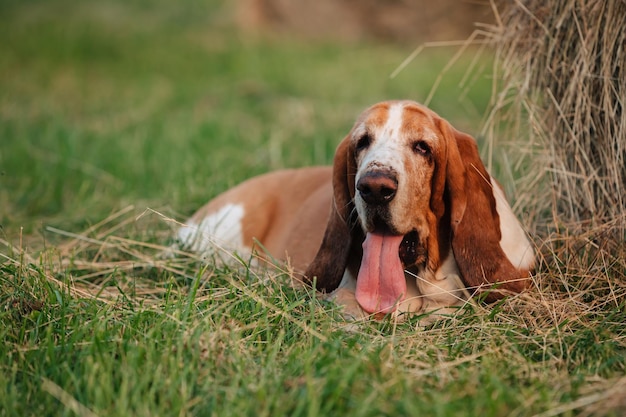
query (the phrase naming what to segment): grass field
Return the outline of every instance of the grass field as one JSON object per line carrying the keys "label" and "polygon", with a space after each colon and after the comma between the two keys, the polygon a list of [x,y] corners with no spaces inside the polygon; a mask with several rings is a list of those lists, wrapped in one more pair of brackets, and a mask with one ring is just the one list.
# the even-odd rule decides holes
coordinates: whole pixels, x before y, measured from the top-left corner
{"label": "grass field", "polygon": [[[250,176],[276,168],[330,163],[334,149],[362,108],[389,97],[425,100],[454,50],[428,50],[392,80],[388,77],[416,45],[386,45],[369,42],[347,45],[291,39],[253,39],[240,36],[230,26],[227,7],[217,1],[5,1],[0,1],[0,281],[0,416],[165,416],[176,415],[255,416],[410,415],[437,416],[624,415],[626,411],[626,293],[622,260],[589,254],[584,247],[570,249],[567,239],[544,237],[536,242],[543,255],[535,290],[491,306],[470,304],[455,316],[424,329],[412,322],[344,322],[337,307],[316,298],[312,292],[288,289],[285,273],[202,264],[190,256],[165,261],[158,257],[176,225],[212,196]],[[489,76],[466,71],[474,65],[473,56],[465,56],[445,74],[429,105],[460,128],[477,133],[492,91]],[[508,190],[516,189],[510,175],[502,176]],[[505,170],[495,155],[496,172]],[[477,66],[490,64],[484,56]]]}

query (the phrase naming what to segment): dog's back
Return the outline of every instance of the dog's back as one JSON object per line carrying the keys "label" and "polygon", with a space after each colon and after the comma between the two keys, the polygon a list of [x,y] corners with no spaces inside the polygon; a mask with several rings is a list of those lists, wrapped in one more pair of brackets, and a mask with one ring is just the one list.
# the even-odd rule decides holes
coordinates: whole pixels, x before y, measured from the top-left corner
{"label": "dog's back", "polygon": [[280,170],[252,178],[219,195],[197,211],[179,231],[178,236],[182,248],[206,255],[218,254],[222,250],[233,251],[247,257],[253,249],[262,254],[266,252],[271,257],[281,260],[287,260],[298,271],[303,272],[314,257],[322,239],[332,200],[331,167],[308,167],[308,168]]}

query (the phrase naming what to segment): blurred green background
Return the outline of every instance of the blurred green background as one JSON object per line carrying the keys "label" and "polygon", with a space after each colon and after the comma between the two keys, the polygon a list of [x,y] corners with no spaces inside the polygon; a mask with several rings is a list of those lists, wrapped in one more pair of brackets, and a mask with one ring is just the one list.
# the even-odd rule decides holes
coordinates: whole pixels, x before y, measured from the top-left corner
{"label": "blurred green background", "polygon": [[0,1],[0,179],[0,221],[4,235],[14,239],[20,232],[37,236],[45,224],[76,231],[129,204],[167,210],[182,219],[212,196],[249,176],[277,168],[330,163],[334,149],[362,109],[380,100],[401,98],[425,101],[440,73],[441,81],[429,105],[459,128],[476,133],[491,94],[490,61],[473,50],[461,57],[444,75],[442,71],[459,47],[427,48],[392,80],[389,76],[422,41],[418,39],[395,43],[373,39],[344,41],[241,33],[234,23],[234,3],[215,0],[178,2],[130,0],[84,1],[52,0]]}

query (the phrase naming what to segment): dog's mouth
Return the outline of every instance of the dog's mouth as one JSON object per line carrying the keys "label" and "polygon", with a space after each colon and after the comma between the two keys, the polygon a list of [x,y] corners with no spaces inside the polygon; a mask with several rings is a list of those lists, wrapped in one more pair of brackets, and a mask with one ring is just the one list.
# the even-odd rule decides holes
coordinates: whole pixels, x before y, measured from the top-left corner
{"label": "dog's mouth", "polygon": [[[419,235],[416,229],[404,234],[398,250],[398,256],[405,268],[418,264],[424,263],[426,259],[426,252],[425,248],[419,245]],[[400,235],[395,231],[381,218],[378,217],[373,220],[374,230],[368,233],[389,236]]]}
{"label": "dog's mouth", "polygon": [[419,246],[419,236],[416,230],[403,235],[392,232],[388,226],[383,227],[377,226],[374,231],[366,233],[366,237],[363,243],[363,255],[357,279],[356,294],[356,299],[364,310],[369,313],[392,313],[406,296],[406,281],[404,273],[404,269],[417,263],[425,261],[425,250]]}
{"label": "dog's mouth", "polygon": [[425,248],[419,245],[419,237],[417,231],[415,230],[405,234],[399,248],[399,257],[405,267],[409,267],[416,264],[424,263],[426,259],[426,252]]}

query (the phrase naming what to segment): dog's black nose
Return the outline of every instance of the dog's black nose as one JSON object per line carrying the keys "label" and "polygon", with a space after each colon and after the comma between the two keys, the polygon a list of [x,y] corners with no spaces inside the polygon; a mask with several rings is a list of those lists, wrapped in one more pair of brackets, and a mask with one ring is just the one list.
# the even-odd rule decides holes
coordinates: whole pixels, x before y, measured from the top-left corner
{"label": "dog's black nose", "polygon": [[398,182],[395,175],[393,173],[386,171],[371,171],[362,176],[358,181],[356,187],[364,201],[369,204],[378,205],[386,204],[393,200],[396,194],[398,186]]}

